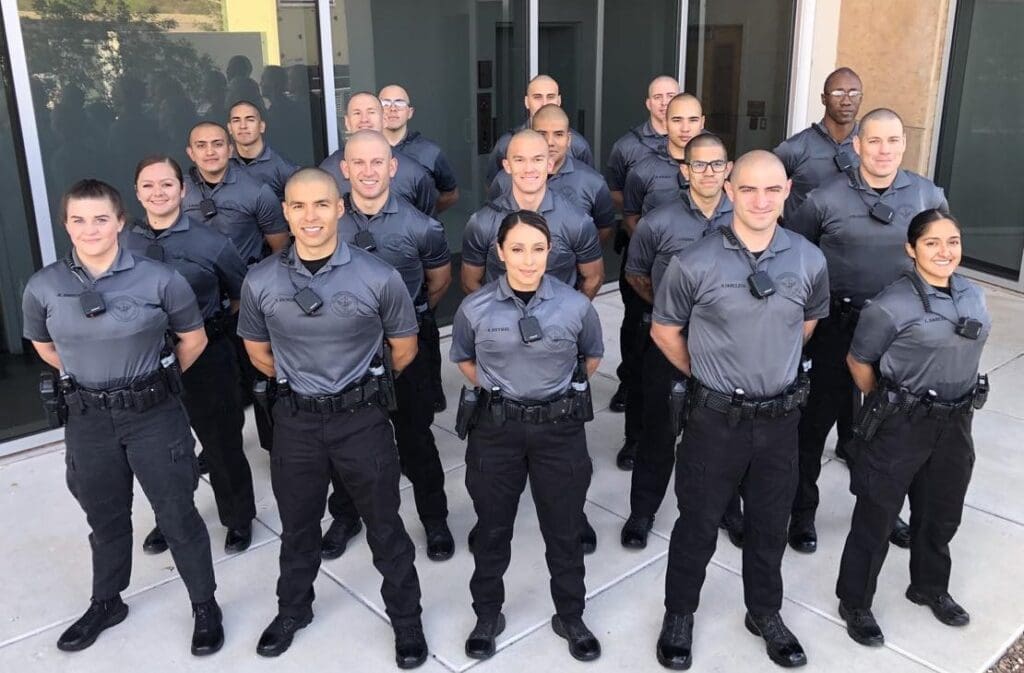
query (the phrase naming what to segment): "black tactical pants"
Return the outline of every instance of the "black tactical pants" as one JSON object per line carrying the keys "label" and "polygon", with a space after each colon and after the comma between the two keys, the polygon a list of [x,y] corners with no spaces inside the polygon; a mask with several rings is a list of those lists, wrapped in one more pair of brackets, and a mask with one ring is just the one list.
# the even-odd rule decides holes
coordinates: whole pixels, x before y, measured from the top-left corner
{"label": "black tactical pants", "polygon": [[243,449],[242,429],[244,418],[238,387],[235,383],[239,378],[236,354],[230,340],[222,336],[210,340],[207,347],[195,362],[183,375],[185,393],[183,400],[192,426],[201,444],[209,469],[210,480],[215,496],[220,521],[224,526],[235,529],[250,525],[256,514],[251,470]]}
{"label": "black tactical pants", "polygon": [[70,410],[65,434],[67,486],[86,514],[91,532],[89,538],[92,549],[93,582],[92,597],[98,600],[111,599],[129,586],[132,561],[132,522],[133,477],[137,478],[155,513],[157,523],[165,537],[174,561],[193,603],[205,602],[213,597],[216,588],[208,532],[194,505],[194,492],[200,480],[193,438],[186,413],[179,398],[174,395],[146,411],[88,408],[82,412]]}
{"label": "black tactical pants", "polygon": [[576,421],[536,424],[507,421],[499,426],[485,412],[481,421],[470,431],[466,456],[466,486],[473,502],[478,521],[474,549],[475,569],[470,582],[474,610],[478,616],[494,616],[500,611],[505,599],[503,576],[510,562],[513,530],[520,497],[529,479],[545,549],[545,556],[550,576],[550,589],[557,615],[567,618],[581,617],[585,604],[584,559],[580,537],[584,521],[583,508],[592,473],[583,423]]}
{"label": "black tactical pants", "polygon": [[783,594],[781,563],[787,540],[787,525],[797,478],[797,429],[799,410],[774,419],[762,418],[743,420],[731,428],[727,416],[707,408],[696,408],[690,413],[677,458],[675,487],[678,500],[679,515],[672,532],[666,576],[665,610],[684,614],[696,611],[708,564],[716,548],[719,524],[738,487],[744,503],[743,583],[746,608],[754,615],[766,615],[780,610]]}
{"label": "black tactical pants", "polygon": [[856,442],[857,456],[852,469],[851,491],[857,496],[851,527],[843,552],[837,586],[837,596],[851,607],[871,607],[878,576],[889,547],[888,537],[905,496],[909,495],[911,514],[910,580],[912,586],[926,593],[947,593],[951,566],[949,545],[960,524],[965,497],[975,458],[971,429],[972,415],[959,415],[945,419],[930,417],[920,410],[912,416],[901,414],[885,420],[871,442]]}
{"label": "black tactical pants", "polygon": [[256,423],[259,442],[261,447],[269,451],[273,449],[273,419],[261,405],[253,403],[252,393],[253,383],[258,376],[263,376],[255,368],[247,354],[243,341],[237,334],[237,313],[227,322],[232,346],[235,350],[238,363],[238,377],[240,392],[240,398],[243,409],[252,403],[254,419]]}
{"label": "black tactical pants", "polygon": [[381,592],[388,615],[395,626],[418,624],[420,617],[420,588],[414,564],[415,550],[399,515],[399,466],[390,424],[384,411],[376,407],[364,407],[354,411],[337,413],[292,412],[285,401],[279,400],[273,409],[275,444],[271,457],[271,483],[279,508],[282,524],[279,578],[277,588],[280,614],[300,618],[311,614],[314,597],[313,583],[320,565],[321,521],[332,469],[340,474],[347,492],[352,495],[358,514],[366,524],[367,538],[374,564],[383,577]]}
{"label": "black tactical pants", "polygon": [[[418,513],[422,521],[444,521],[448,516],[447,500],[444,488],[444,474],[431,426],[434,419],[430,347],[429,340],[421,332],[417,356],[395,381],[398,410],[391,414],[402,472],[412,483]],[[344,486],[344,480],[334,471],[332,478],[333,492],[328,501],[328,510],[335,519],[353,521],[358,518],[356,508]]]}
{"label": "black tactical pants", "polygon": [[642,345],[648,340],[649,325],[643,325],[643,314],[651,311],[651,307],[635,291],[626,279],[625,269],[626,251],[623,250],[619,279],[620,294],[624,305],[624,314],[620,329],[620,346],[621,362],[615,372],[626,389],[626,410],[624,417],[626,441],[639,441],[642,429],[643,407],[643,387],[641,375],[643,359]]}
{"label": "black tactical pants", "polygon": [[[642,373],[641,377],[643,387],[642,428],[632,475],[630,497],[631,514],[638,516],[653,516],[661,505],[675,464],[675,438],[672,434],[668,400],[672,378],[682,376],[667,360],[660,349],[647,337],[642,352]],[[650,326],[644,326],[646,332]]]}
{"label": "black tactical pants", "polygon": [[813,360],[810,372],[810,392],[807,405],[803,410],[799,427],[799,483],[792,507],[793,518],[813,521],[819,502],[819,492],[816,483],[821,471],[821,461],[827,437],[833,425],[838,425],[838,446],[848,446],[852,438],[853,409],[855,389],[846,361],[853,333],[841,326],[838,318],[828,317],[819,322],[805,350]]}

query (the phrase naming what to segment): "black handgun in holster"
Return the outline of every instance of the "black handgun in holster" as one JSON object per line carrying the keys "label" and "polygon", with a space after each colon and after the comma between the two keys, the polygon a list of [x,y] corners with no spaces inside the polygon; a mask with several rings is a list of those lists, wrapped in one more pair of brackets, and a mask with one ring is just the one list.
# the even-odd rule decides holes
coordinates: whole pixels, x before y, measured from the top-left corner
{"label": "black handgun in holster", "polygon": [[971,406],[978,410],[982,409],[986,402],[990,388],[989,380],[987,374],[979,374],[976,385],[972,394]]}
{"label": "black handgun in holster", "polygon": [[852,430],[854,435],[864,441],[870,441],[875,435],[883,422],[897,410],[901,408],[900,396],[898,391],[880,387],[866,396],[859,415],[855,422]]}
{"label": "black handgun in holster", "polygon": [[796,384],[792,391],[792,399],[791,404],[786,405],[791,410],[805,407],[809,399],[810,385],[810,380],[809,373],[813,364],[811,358],[805,357],[801,357]]}
{"label": "black handgun in holster", "polygon": [[487,401],[488,403],[488,412],[496,425],[503,425],[505,421],[505,410],[503,397],[500,388],[496,387],[492,387],[489,392]]}
{"label": "black handgun in holster", "polygon": [[479,406],[481,389],[478,387],[471,387],[463,386],[461,390],[457,411],[455,428],[457,436],[461,439],[465,439],[476,423]]}
{"label": "black handgun in holster", "polygon": [[372,361],[370,371],[377,380],[379,404],[390,413],[396,411],[398,407],[390,345],[385,341],[383,345],[382,356]]}
{"label": "black handgun in holster", "polygon": [[728,423],[731,428],[737,427],[742,418],[742,410],[745,399],[745,393],[741,388],[737,388],[733,391],[730,407],[727,413],[727,417]]}
{"label": "black handgun in holster", "polygon": [[39,393],[46,415],[49,428],[58,428],[66,424],[68,409],[56,376],[51,372],[42,372],[39,379]]}
{"label": "black handgun in holster", "polygon": [[181,395],[184,389],[181,366],[177,359],[173,337],[168,333],[165,337],[165,345],[160,354],[160,362],[166,384],[170,393],[177,395]]}
{"label": "black handgun in holster", "polygon": [[275,405],[278,401],[283,404],[288,408],[290,415],[295,415],[297,411],[297,403],[289,382],[286,378],[278,378],[275,383],[275,397],[274,395]]}
{"label": "black handgun in holster", "polygon": [[571,419],[586,422],[593,420],[594,414],[591,390],[588,380],[585,355],[580,354],[577,359],[577,364],[574,370],[570,386],[572,398]]}
{"label": "black handgun in holster", "polygon": [[685,427],[687,418],[689,411],[689,380],[676,378],[672,380],[670,389],[669,402],[669,418],[671,423],[672,435],[673,438],[678,437]]}
{"label": "black handgun in holster", "polygon": [[254,402],[269,415],[277,398],[277,382],[273,379],[260,375],[254,379],[252,391]]}

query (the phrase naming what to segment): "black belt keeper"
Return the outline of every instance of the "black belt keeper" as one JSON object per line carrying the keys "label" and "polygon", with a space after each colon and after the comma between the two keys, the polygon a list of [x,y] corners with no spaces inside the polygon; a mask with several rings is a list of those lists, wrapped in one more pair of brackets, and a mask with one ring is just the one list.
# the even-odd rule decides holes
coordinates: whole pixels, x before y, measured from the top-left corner
{"label": "black belt keeper", "polygon": [[575,408],[575,395],[567,394],[557,399],[546,402],[528,403],[519,402],[502,397],[492,401],[492,393],[484,391],[481,397],[485,410],[490,414],[493,421],[500,424],[507,420],[511,420],[529,424],[540,424],[572,420]]}
{"label": "black belt keeper", "polygon": [[97,390],[75,386],[75,398],[81,411],[88,407],[110,410],[116,409],[143,412],[167,400],[172,395],[162,369],[139,378],[126,386],[108,390]]}
{"label": "black belt keeper", "polygon": [[319,396],[309,396],[293,393],[289,396],[293,399],[294,407],[300,410],[313,413],[346,413],[361,408],[374,405],[383,407],[378,394],[379,388],[376,378],[372,378],[364,382],[352,386],[348,389],[336,394]]}
{"label": "black belt keeper", "polygon": [[694,380],[693,385],[693,406],[699,408],[703,407],[730,417],[732,425],[740,420],[758,418],[776,418],[784,416],[799,408],[806,397],[805,383],[801,382],[793,384],[782,394],[766,400],[745,400],[735,404],[733,396],[717,392]]}

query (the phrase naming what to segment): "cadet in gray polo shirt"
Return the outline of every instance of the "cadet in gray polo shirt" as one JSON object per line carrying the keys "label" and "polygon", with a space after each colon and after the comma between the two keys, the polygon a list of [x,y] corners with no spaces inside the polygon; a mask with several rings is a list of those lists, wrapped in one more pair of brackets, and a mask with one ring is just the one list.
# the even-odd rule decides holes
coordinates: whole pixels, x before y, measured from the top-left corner
{"label": "cadet in gray polo shirt", "polygon": [[686,188],[679,164],[685,159],[685,144],[703,130],[705,119],[700,101],[691,94],[681,93],[674,97],[669,104],[666,115],[668,134],[665,152],[651,155],[636,164],[628,174],[623,192],[623,224],[631,234],[640,216],[667,202],[675,199],[681,189]]}
{"label": "cadet in gray polo shirt", "polygon": [[[415,160],[398,152],[394,152],[398,168],[390,186],[395,193],[408,201],[425,214],[433,216],[436,210],[436,197],[433,180],[427,170]],[[361,130],[370,130],[381,132],[383,127],[383,110],[379,99],[373,93],[359,92],[350,97],[344,119],[347,134],[351,134]],[[341,171],[341,162],[344,157],[344,141],[341,147],[322,161],[319,167],[334,176],[340,193],[345,194],[351,192],[351,186]]]}
{"label": "cadet in gray polo shirt", "polygon": [[[236,311],[246,268],[230,240],[212,228],[199,225],[180,210],[185,188],[181,169],[175,160],[165,155],[153,155],[140,161],[135,170],[136,195],[145,212],[145,219],[138,220],[122,232],[121,244],[134,253],[167,263],[184,276],[197,297],[209,344],[183,378],[185,390],[184,403],[192,426],[203,447],[221,523],[228,529],[224,545],[228,553],[242,552],[250,546],[252,535],[252,522],[256,514],[251,470],[243,449],[244,412],[238,388],[239,373],[237,355],[228,336],[229,316]],[[143,541],[143,551],[160,554],[167,549],[166,540],[157,527]]]}
{"label": "cadet in gray polo shirt", "polygon": [[[224,640],[220,609],[214,597],[215,583],[208,532],[192,501],[199,476],[188,419],[181,401],[181,372],[189,369],[208,343],[195,297],[184,278],[167,265],[136,256],[117,242],[126,219],[118,191],[105,183],[88,178],[73,184],[62,200],[65,227],[73,247],[68,256],[41,269],[28,280],[23,298],[24,337],[30,340],[43,361],[60,373],[59,389],[66,405],[66,484],[88,518],[92,554],[92,588],[89,610],[58,637],[57,648],[73,652],[90,647],[102,631],[125,620],[128,611],[119,594],[129,586],[131,571],[133,477],[137,478],[156,514],[192,603],[195,625],[191,648],[194,655],[208,655],[220,650]],[[167,330],[179,337],[174,351],[165,351]]]}
{"label": "cadet in gray polo shirt", "polygon": [[[441,225],[389,191],[389,180],[396,167],[390,146],[384,136],[374,131],[364,130],[353,134],[346,145],[342,168],[352,185],[352,192],[346,196],[346,212],[339,222],[339,237],[351,246],[363,248],[393,266],[401,275],[407,291],[416,308],[419,325],[417,355],[396,382],[398,410],[391,414],[402,470],[412,483],[418,513],[426,531],[428,559],[438,561],[448,560],[454,552],[454,542],[447,524],[448,509],[444,486],[444,474],[431,428],[434,416],[434,405],[429,393],[431,386],[431,356],[440,346],[432,311],[451,283],[451,261],[445,233]],[[344,552],[347,542],[360,528],[358,513],[338,474],[332,473],[334,491],[327,504],[334,519],[322,542],[321,556],[335,558]]]}
{"label": "cadet in gray polo shirt", "polygon": [[[531,120],[531,128],[542,135],[548,143],[549,155],[553,165],[548,177],[548,186],[558,192],[574,205],[589,215],[597,227],[600,241],[604,242],[613,236],[615,223],[615,212],[608,188],[602,176],[595,170],[584,164],[575,162],[568,154],[571,136],[568,117],[558,105],[550,104],[540,108]],[[489,191],[489,197],[492,201],[511,190],[512,180],[510,174],[502,170],[492,182]]]}
{"label": "cadet in gray polo shirt", "polygon": [[506,625],[501,611],[505,596],[503,576],[509,564],[514,523],[521,493],[529,479],[545,548],[556,615],[551,619],[554,632],[568,641],[570,654],[584,662],[600,657],[600,644],[582,620],[585,598],[582,532],[586,526],[583,508],[592,470],[583,423],[593,417],[587,377],[595,371],[604,352],[598,314],[585,296],[545,273],[545,265],[553,240],[543,217],[532,211],[518,211],[503,218],[497,233],[497,246],[507,271],[464,300],[453,321],[451,356],[474,389],[464,388],[458,416],[472,419],[458,431],[468,432],[466,484],[477,515],[477,541],[471,545],[476,566],[469,586],[478,620],[464,647],[468,656],[482,660],[494,655],[496,637]]}
{"label": "cadet in gray polo shirt", "polygon": [[802,348],[818,320],[829,313],[828,277],[824,255],[808,241],[776,226],[790,188],[783,165],[771,152],[755,151],[738,158],[726,189],[734,208],[732,226],[702,239],[672,259],[656,293],[651,336],[673,366],[691,377],[689,411],[676,465],[676,492],[680,514],[671,537],[666,582],[665,619],[657,647],[658,660],[669,668],[687,668],[691,661],[693,619],[708,564],[716,547],[717,527],[738,485],[745,502],[743,570],[747,630],[764,638],[769,657],[780,666],[797,666],[807,662],[802,647],[779,615],[783,594],[781,567],[790,502],[796,485],[797,425],[801,400],[806,393],[806,380],[799,376]]}
{"label": "cadet in gray polo shirt", "polygon": [[858,497],[843,553],[836,592],[840,600],[839,612],[853,641],[866,645],[881,646],[885,640],[871,610],[878,576],[886,556],[891,525],[909,494],[913,531],[909,562],[910,583],[905,596],[912,602],[929,607],[940,622],[952,626],[965,626],[971,617],[949,594],[951,563],[949,545],[960,523],[975,456],[971,429],[973,410],[982,408],[988,393],[988,377],[978,377],[980,358],[992,326],[982,288],[954,273],[961,259],[961,226],[947,212],[930,209],[915,216],[908,227],[906,249],[915,266],[864,306],[847,359],[854,380],[867,397],[858,425],[857,458],[852,467],[851,491]]}
{"label": "cadet in gray polo shirt", "polygon": [[[641,218],[630,241],[626,265],[627,280],[644,301],[651,303],[670,262],[675,256],[708,233],[730,224],[733,218],[732,202],[724,192],[724,184],[732,167],[724,145],[717,136],[703,132],[687,144],[682,171],[690,186],[677,200],[656,208]],[[657,511],[661,504],[671,476],[675,457],[675,438],[671,431],[668,402],[672,379],[682,377],[649,338],[651,315],[648,311],[643,319],[642,342],[636,346],[642,365],[630,378],[629,403],[626,410],[626,425],[639,422],[641,432],[635,455],[630,494],[630,514],[622,529],[620,541],[626,548],[644,548]],[[725,518],[732,536],[738,542],[742,533],[742,522],[737,501]]]}
{"label": "cadet in gray polo shirt", "polygon": [[217,122],[199,122],[189,133],[187,153],[195,165],[189,172],[189,179],[182,207],[184,212],[198,222],[213,227],[232,240],[244,261],[250,265],[264,257],[264,242],[271,252],[277,252],[288,244],[287,226],[280,212],[280,202],[271,189],[231,164],[228,131]]}
{"label": "cadet in gray polo shirt", "polygon": [[821,101],[825,108],[825,115],[821,122],[817,123],[782,142],[773,151],[783,162],[793,183],[792,189],[784,211],[784,219],[791,217],[803,202],[809,192],[840,173],[855,172],[860,164],[853,147],[853,139],[857,132],[857,116],[863,96],[861,80],[853,70],[844,67],[833,71],[825,80]]}
{"label": "cadet in gray polo shirt", "polygon": [[277,585],[278,614],[261,636],[256,652],[263,656],[279,656],[290,646],[294,633],[312,621],[313,583],[320,565],[320,527],[332,468],[338,470],[366,525],[373,562],[383,576],[382,595],[395,634],[396,660],[402,669],[421,665],[428,655],[420,620],[420,589],[414,565],[414,548],[399,515],[399,462],[387,413],[393,399],[385,342],[390,346],[391,366],[400,373],[416,354],[416,321],[412,303],[397,271],[379,259],[338,239],[337,220],[345,211],[332,177],[321,169],[301,169],[287,182],[284,208],[295,242],[291,248],[251,269],[244,283],[238,328],[253,364],[278,383],[273,411],[275,435],[271,479],[282,520],[280,575]]}
{"label": "cadet in gray polo shirt", "polygon": [[509,192],[490,202],[471,216],[463,233],[461,277],[464,292],[470,293],[502,274],[503,268],[495,243],[500,221],[508,214],[522,209],[535,211],[543,215],[551,232],[553,243],[547,266],[549,274],[567,284],[576,287],[589,297],[595,296],[603,281],[604,274],[602,253],[593,220],[553,190],[547,188],[547,178],[551,163],[546,142],[541,134],[528,130],[518,132],[509,145],[508,155],[504,160],[505,170],[510,173],[513,185]]}
{"label": "cadet in gray polo shirt", "polygon": [[[530,118],[543,106],[549,104],[561,106],[561,98],[557,81],[547,75],[540,74],[529,81],[524,101],[524,105],[528,113],[527,121],[515,128],[504,133],[497,139],[489,157],[486,178],[489,185],[501,171],[508,146],[515,134],[530,127]],[[585,137],[573,129],[571,135],[570,154],[578,161],[593,168],[594,162],[592,151]]]}
{"label": "cadet in gray polo shirt", "polygon": [[396,83],[382,88],[378,94],[384,111],[383,132],[394,150],[414,159],[424,167],[431,176],[437,196],[435,214],[439,214],[454,205],[460,199],[456,177],[450,164],[439,145],[418,132],[409,130],[408,123],[415,113],[409,93]]}
{"label": "cadet in gray polo shirt", "polygon": [[279,201],[283,199],[284,183],[299,167],[280,155],[265,142],[266,124],[260,108],[253,102],[242,100],[233,104],[229,111],[228,127],[234,146],[234,153],[231,158],[232,163],[258,181],[270,187]]}
{"label": "cadet in gray polo shirt", "polygon": [[[900,168],[906,142],[903,124],[897,113],[882,107],[863,116],[853,145],[860,158],[860,168],[850,176],[840,174],[813,191],[785,225],[818,245],[828,261],[833,314],[823,322],[807,349],[815,364],[811,371],[811,397],[800,424],[800,484],[794,501],[789,543],[795,550],[807,553],[816,551],[815,513],[819,500],[816,484],[826,439],[833,424],[839,425],[837,451],[842,456],[851,439],[853,400],[856,393],[844,361],[861,306],[910,267],[903,249],[908,223],[915,214],[929,208],[947,208],[943,190],[925,178]],[[901,520],[894,529],[894,544],[909,545],[909,531]]]}

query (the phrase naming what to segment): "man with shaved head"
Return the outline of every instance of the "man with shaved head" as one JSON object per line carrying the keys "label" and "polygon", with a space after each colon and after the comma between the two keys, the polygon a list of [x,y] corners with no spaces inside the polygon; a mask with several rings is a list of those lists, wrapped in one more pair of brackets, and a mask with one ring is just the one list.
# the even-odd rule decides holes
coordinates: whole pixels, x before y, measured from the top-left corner
{"label": "man with shaved head", "polygon": [[851,68],[841,67],[828,75],[825,81],[821,101],[825,108],[825,115],[820,123],[815,123],[781,143],[773,151],[783,162],[793,185],[784,213],[784,218],[791,217],[803,202],[809,192],[839,173],[855,171],[860,163],[853,148],[853,140],[858,130],[857,117],[863,97],[863,87],[859,77]]}
{"label": "man with shaved head", "polygon": [[743,569],[746,630],[764,639],[768,656],[778,665],[790,667],[806,664],[805,651],[780,616],[783,593],[781,566],[790,504],[796,485],[797,425],[808,382],[801,373],[801,351],[819,319],[829,315],[828,275],[824,256],[814,245],[776,225],[791,187],[781,161],[768,151],[753,151],[737,159],[725,188],[733,204],[732,222],[685,249],[670,261],[656,292],[651,336],[669,362],[688,378],[685,431],[678,449],[675,483],[679,515],[672,532],[666,576],[665,618],[655,653],[661,665],[683,670],[691,665],[693,623],[707,566],[715,550],[718,525],[738,485],[745,503]]}
{"label": "man with shaved head", "polygon": [[[397,164],[396,173],[392,181],[391,188],[397,195],[405,199],[423,213],[432,217],[436,211],[436,193],[433,180],[426,168],[413,158],[395,150],[394,154]],[[358,92],[351,95],[347,105],[344,120],[346,137],[361,130],[370,130],[382,132],[384,127],[384,110],[378,97],[370,92]],[[351,185],[342,173],[341,164],[344,157],[344,141],[340,148],[322,161],[319,167],[334,176],[343,197],[351,191]]]}
{"label": "man with shaved head", "polygon": [[[832,315],[822,323],[807,349],[815,364],[811,371],[811,395],[800,425],[800,482],[794,501],[788,541],[795,550],[809,554],[816,550],[817,540],[814,522],[819,496],[816,484],[826,439],[833,425],[838,429],[837,453],[848,460],[853,457],[846,451],[852,442],[853,408],[861,400],[845,361],[863,305],[912,267],[904,249],[909,222],[917,213],[929,209],[949,209],[942,189],[926,178],[900,168],[906,146],[906,136],[901,117],[892,109],[880,108],[865,114],[851,143],[859,158],[859,168],[847,174],[838,174],[814,190],[785,224],[820,247],[828,261],[831,289]],[[890,539],[896,546],[910,546],[909,526],[898,517]]]}
{"label": "man with shaved head", "polygon": [[[267,657],[278,657],[290,647],[295,633],[313,621],[313,586],[321,561],[320,524],[332,470],[337,472],[366,524],[373,563],[383,576],[381,594],[395,634],[396,665],[411,669],[426,661],[427,647],[421,625],[420,589],[414,562],[415,549],[398,514],[400,465],[387,413],[393,406],[391,371],[400,372],[412,363],[417,351],[417,326],[413,304],[400,274],[387,262],[338,238],[338,220],[346,211],[333,178],[322,169],[308,168],[296,172],[286,183],[283,211],[295,240],[288,252],[268,258],[250,270],[243,285],[238,330],[253,365],[276,383],[275,434],[271,480],[282,523],[277,614],[258,640],[257,654]],[[391,367],[386,366],[384,343],[390,347]]]}
{"label": "man with shaved head", "polygon": [[[530,80],[524,100],[524,105],[528,113],[527,121],[499,137],[489,157],[486,178],[489,185],[502,169],[508,145],[515,133],[530,127],[530,120],[541,107],[550,104],[561,106],[561,98],[557,81],[547,75],[540,74]],[[577,161],[592,167],[594,163],[592,151],[589,144],[583,135],[573,129],[571,133],[570,150],[571,156]]]}
{"label": "man with shaved head", "polygon": [[[543,136],[548,143],[548,153],[553,166],[548,176],[548,186],[557,191],[569,201],[588,214],[596,225],[602,242],[609,239],[614,231],[615,215],[611,198],[606,184],[600,173],[585,164],[575,161],[568,153],[572,137],[567,114],[556,104],[547,104],[539,109],[531,120],[531,129]],[[510,174],[503,170],[499,173],[491,184],[488,197],[492,200],[511,189],[512,181]]]}
{"label": "man with shaved head", "polygon": [[[417,510],[426,532],[427,557],[440,562],[451,557],[454,551],[454,541],[446,522],[448,513],[443,471],[431,427],[434,416],[433,400],[423,393],[431,387],[430,354],[439,342],[432,311],[451,283],[451,261],[446,236],[440,223],[422,213],[390,191],[390,182],[397,168],[388,142],[382,134],[371,130],[361,130],[349,136],[341,169],[353,188],[346,200],[345,213],[338,223],[339,237],[349,245],[366,250],[398,270],[416,311],[419,330],[417,355],[396,382],[397,409],[391,413],[402,471],[412,482]],[[348,542],[361,528],[359,512],[338,471],[333,471],[334,492],[328,503],[334,520],[322,540],[321,557],[335,559],[344,552]]]}
{"label": "man with shaved head", "polygon": [[409,131],[408,121],[413,118],[415,110],[408,91],[400,85],[392,84],[384,87],[380,90],[379,95],[383,110],[383,132],[388,141],[394,149],[416,160],[427,170],[433,181],[437,195],[436,213],[440,213],[452,206],[458,201],[459,193],[456,178],[451,166],[439,145],[416,131]]}

